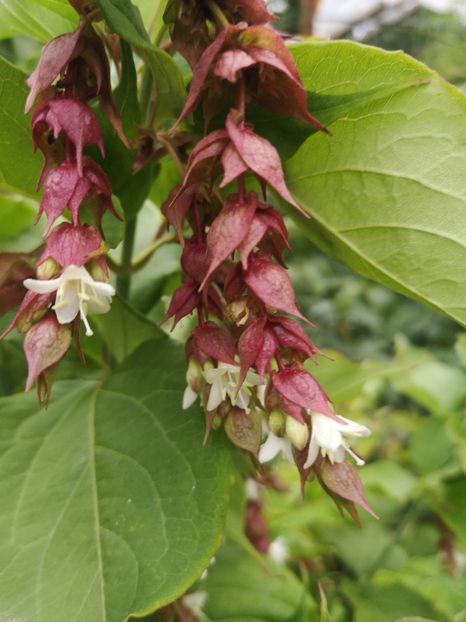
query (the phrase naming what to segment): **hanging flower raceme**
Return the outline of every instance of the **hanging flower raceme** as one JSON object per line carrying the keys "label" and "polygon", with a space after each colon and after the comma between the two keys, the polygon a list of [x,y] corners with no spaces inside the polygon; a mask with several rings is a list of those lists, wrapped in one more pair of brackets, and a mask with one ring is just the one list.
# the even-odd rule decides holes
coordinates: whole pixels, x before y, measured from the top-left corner
{"label": "hanging flower raceme", "polygon": [[[173,189],[162,208],[169,224],[176,230],[182,249],[182,284],[174,294],[164,319],[174,318],[174,323],[196,311],[197,323],[185,347],[188,367],[183,406],[188,409],[199,397],[206,415],[207,433],[222,426],[231,442],[254,456],[255,464],[266,463],[281,455],[297,467],[303,484],[314,473],[327,492],[354,515],[356,503],[369,511],[358,477],[346,455],[358,465],[365,463],[349,445],[349,439],[369,435],[368,428],[336,414],[328,396],[306,367],[320,353],[298,321],[313,326],[300,311],[283,256],[289,248],[286,224],[280,213],[266,201],[268,188],[297,210],[303,212],[287,187],[279,153],[269,141],[258,134],[246,118],[250,102],[326,131],[325,127],[307,111],[307,95],[291,55],[282,38],[267,25],[271,18],[262,0],[249,3],[225,0],[202,2],[175,0],[169,2],[165,16],[170,25],[175,46],[194,68],[188,99],[173,131],[197,108],[202,110],[205,129],[215,114],[218,128],[201,138],[189,155],[183,181]],[[253,180],[262,187],[262,196],[251,189]],[[225,111],[224,124],[219,124],[219,115]],[[342,483],[343,468],[349,485]]]}
{"label": "hanging flower raceme", "polygon": [[[70,346],[73,332],[82,357],[79,343],[80,323],[84,324],[86,336],[93,334],[88,316],[108,313],[115,290],[109,282],[108,266],[105,259],[106,247],[101,228],[102,217],[107,211],[119,219],[112,202],[112,190],[105,171],[85,153],[87,147],[97,145],[103,157],[104,149],[102,133],[96,116],[87,103],[97,96],[103,114],[107,116],[122,140],[127,145],[122,129],[120,116],[112,99],[109,64],[103,43],[94,30],[91,22],[99,13],[73,1],[76,11],[82,13],[80,23],[76,31],[59,36],[44,47],[38,66],[27,81],[30,91],[26,104],[26,112],[38,101],[31,120],[33,146],[43,152],[44,164],[37,186],[43,185],[43,194],[36,223],[44,213],[47,219],[45,247],[25,273],[17,263],[14,275],[0,284],[8,287],[9,305],[13,298],[19,308],[10,325],[0,338],[4,337],[14,328],[25,335],[24,350],[28,365],[27,391],[36,382],[40,403],[46,403],[50,394],[53,371]],[[58,218],[70,218],[71,222],[64,222],[52,228]],[[91,216],[96,225],[82,224]]]}

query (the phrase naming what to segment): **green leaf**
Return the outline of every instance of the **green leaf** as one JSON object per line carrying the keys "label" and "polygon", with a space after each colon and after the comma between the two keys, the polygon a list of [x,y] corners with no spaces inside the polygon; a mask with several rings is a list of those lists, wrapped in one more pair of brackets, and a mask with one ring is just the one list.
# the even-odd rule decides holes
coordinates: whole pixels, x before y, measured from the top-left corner
{"label": "green leaf", "polygon": [[139,10],[130,0],[97,0],[97,4],[100,8],[107,24],[111,30],[128,42],[137,47],[151,49],[151,44]]}
{"label": "green leaf", "polygon": [[131,139],[136,138],[138,126],[140,123],[140,113],[139,104],[137,96],[137,78],[133,55],[131,48],[123,39],[120,43],[121,49],[121,77],[118,85],[114,92],[114,98],[120,112],[126,136]]}
{"label": "green leaf", "polygon": [[159,48],[154,47],[145,54],[145,59],[152,73],[156,92],[156,126],[168,119],[175,119],[179,116],[186,98],[186,93],[181,72],[178,66],[169,54]]}
{"label": "green leaf", "polygon": [[66,0],[0,0],[0,40],[22,35],[45,42],[65,32],[71,31],[76,28],[79,17]]}
{"label": "green leaf", "polygon": [[108,25],[117,34],[126,41],[136,47],[149,67],[153,77],[156,93],[156,121],[157,125],[169,118],[174,119],[180,114],[186,95],[182,75],[178,66],[169,54],[152,44],[146,30],[138,8],[128,0],[97,0]]}
{"label": "green leaf", "polygon": [[431,603],[414,592],[400,584],[385,586],[366,586],[359,588],[347,582],[345,586],[354,605],[354,622],[393,622],[403,617],[418,616],[433,620],[438,620],[437,612]]}
{"label": "green leaf", "polygon": [[162,28],[164,28],[163,16],[168,0],[135,0],[134,4],[137,6],[140,11],[143,22],[147,30],[149,30],[152,36],[157,36]]}
{"label": "green leaf", "polygon": [[203,449],[204,419],[199,409],[181,410],[184,381],[184,353],[166,340],[145,344],[102,385],[77,380],[54,387],[55,397],[46,411],[39,411],[33,394],[0,399],[1,448],[0,476],[0,587],[2,616],[27,622],[123,622],[131,614],[142,616],[178,597],[201,574],[221,542],[229,483],[228,455],[220,435],[214,435]]}
{"label": "green leaf", "polygon": [[422,349],[413,347],[400,337],[397,341],[396,362],[406,369],[401,373],[392,375],[392,383],[395,389],[403,393],[430,411],[436,414],[444,414],[459,410],[466,398],[466,374],[461,370],[439,361],[427,351]]}
{"label": "green leaf", "polygon": [[0,235],[0,240],[17,236],[30,226],[31,226],[37,212],[37,206],[34,202],[23,197],[0,191],[0,220],[1,224]]}
{"label": "green leaf", "polygon": [[12,188],[28,194],[34,194],[35,185],[39,174],[40,166],[40,157],[33,156],[29,120],[23,113],[27,92],[25,81],[26,76],[19,70],[0,57],[0,182]]}
{"label": "green leaf", "polygon": [[144,342],[154,338],[163,336],[162,331],[144,316],[132,308],[120,298],[116,297],[113,301],[110,311],[103,315],[95,316],[94,321],[98,327],[100,335],[111,353],[119,363],[122,361],[138,347]]}
{"label": "green leaf", "polygon": [[466,149],[466,97],[424,66],[404,54],[388,52],[349,42],[311,42],[295,46],[295,56],[307,89],[311,89],[311,111],[329,126],[332,136],[316,133],[309,137],[286,164],[287,181],[292,194],[312,218],[308,220],[295,216],[304,233],[327,253],[367,277],[379,281],[397,291],[420,301],[466,325],[466,276],[464,270],[466,258]]}
{"label": "green leaf", "polygon": [[109,248],[116,248],[123,239],[125,230],[124,212],[118,197],[112,195],[112,200],[115,210],[121,218],[121,221],[108,211],[106,211],[102,219],[102,229],[105,241]]}
{"label": "green leaf", "polygon": [[466,477],[463,476],[451,481],[447,484],[444,499],[438,502],[437,509],[441,517],[449,528],[453,531],[464,553],[466,550]]}
{"label": "green leaf", "polygon": [[282,622],[286,621],[311,622],[318,619],[315,604],[298,579],[285,567],[279,566],[265,557],[261,565],[238,545],[228,542],[220,551],[214,564],[208,570],[207,578],[200,582],[196,589],[207,592],[207,598],[203,610],[211,622]]}

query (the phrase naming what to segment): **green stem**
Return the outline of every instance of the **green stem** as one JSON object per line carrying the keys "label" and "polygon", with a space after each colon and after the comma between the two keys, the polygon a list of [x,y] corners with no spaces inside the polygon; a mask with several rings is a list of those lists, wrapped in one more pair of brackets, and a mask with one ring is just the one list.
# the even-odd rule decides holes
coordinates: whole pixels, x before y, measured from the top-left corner
{"label": "green stem", "polygon": [[220,8],[214,0],[207,0],[206,3],[213,17],[217,24],[221,29],[225,28],[229,26],[229,22],[222,10]]}
{"label": "green stem", "polygon": [[136,217],[126,223],[126,227],[121,259],[121,265],[123,270],[123,274],[118,275],[116,283],[116,290],[120,297],[125,300],[129,299],[131,283],[131,273],[129,269],[131,265],[135,239],[136,227]]}

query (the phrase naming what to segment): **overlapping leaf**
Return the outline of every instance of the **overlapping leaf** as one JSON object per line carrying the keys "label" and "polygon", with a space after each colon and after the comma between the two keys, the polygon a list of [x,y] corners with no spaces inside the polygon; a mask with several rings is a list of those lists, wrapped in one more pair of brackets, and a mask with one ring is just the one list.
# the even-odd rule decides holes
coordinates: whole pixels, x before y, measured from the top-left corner
{"label": "overlapping leaf", "polygon": [[310,136],[286,164],[287,183],[297,202],[313,217],[309,222],[296,215],[302,230],[326,252],[358,272],[422,302],[462,323],[466,324],[466,176],[466,97],[428,69],[402,53],[392,53],[347,42],[304,43],[294,48],[299,69],[307,89],[311,90],[310,103],[312,112],[330,127],[333,137],[328,137],[320,133]]}
{"label": "overlapping leaf", "polygon": [[149,342],[102,385],[75,381],[56,386],[55,397],[46,412],[38,410],[34,395],[1,399],[0,518],[0,618],[33,622],[123,622],[131,613],[140,615],[173,600],[189,586],[204,569],[220,543],[228,488],[227,455],[218,438],[214,438],[202,449],[203,419],[199,412],[182,412],[183,352],[165,342]]}

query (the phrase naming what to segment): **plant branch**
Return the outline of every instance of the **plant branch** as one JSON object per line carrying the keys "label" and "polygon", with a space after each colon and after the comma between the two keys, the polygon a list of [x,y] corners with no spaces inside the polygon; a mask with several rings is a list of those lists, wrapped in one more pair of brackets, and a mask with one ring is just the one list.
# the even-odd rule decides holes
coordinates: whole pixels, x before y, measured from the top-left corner
{"label": "plant branch", "polygon": [[159,247],[176,240],[176,233],[173,232],[155,240],[130,263],[130,265],[125,265],[118,263],[108,256],[107,261],[110,269],[118,275],[118,277],[126,277],[140,270],[149,260]]}
{"label": "plant branch", "polygon": [[214,0],[206,0],[206,3],[214,19],[217,24],[221,29],[225,28],[229,26],[229,22],[222,10],[220,8]]}
{"label": "plant branch", "polygon": [[117,275],[116,291],[123,300],[128,300],[129,298],[131,282],[131,268],[130,270],[134,246],[136,229],[136,217],[132,220],[128,221],[127,220],[121,259],[121,272]]}

